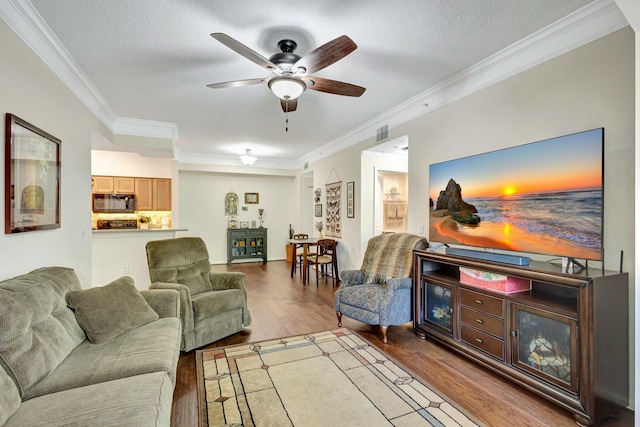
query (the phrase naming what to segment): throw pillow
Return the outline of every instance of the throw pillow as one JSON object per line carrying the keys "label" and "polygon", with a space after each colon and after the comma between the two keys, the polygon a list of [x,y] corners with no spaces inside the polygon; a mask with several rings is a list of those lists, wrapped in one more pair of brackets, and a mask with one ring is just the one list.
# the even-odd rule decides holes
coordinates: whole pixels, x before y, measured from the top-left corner
{"label": "throw pillow", "polygon": [[151,322],[157,320],[159,317],[136,288],[132,277],[124,276],[104,286],[78,291],[71,291],[66,294],[66,303],[74,312],[79,325],[84,329],[88,338],[92,343],[97,344],[104,342],[135,328]]}

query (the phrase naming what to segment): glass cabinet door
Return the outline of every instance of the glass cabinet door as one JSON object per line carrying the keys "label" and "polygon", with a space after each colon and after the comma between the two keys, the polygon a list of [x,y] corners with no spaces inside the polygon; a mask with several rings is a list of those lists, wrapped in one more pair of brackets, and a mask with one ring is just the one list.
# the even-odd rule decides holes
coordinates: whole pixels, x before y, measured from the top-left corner
{"label": "glass cabinet door", "polygon": [[537,377],[542,378],[566,390],[577,393],[578,365],[577,361],[578,349],[577,324],[576,320],[518,304],[512,302],[512,364],[517,367]]}
{"label": "glass cabinet door", "polygon": [[453,318],[455,299],[454,287],[446,284],[434,283],[428,280],[424,280],[424,294],[425,298],[424,305],[424,321],[431,326],[452,336],[454,335],[454,325],[455,323]]}

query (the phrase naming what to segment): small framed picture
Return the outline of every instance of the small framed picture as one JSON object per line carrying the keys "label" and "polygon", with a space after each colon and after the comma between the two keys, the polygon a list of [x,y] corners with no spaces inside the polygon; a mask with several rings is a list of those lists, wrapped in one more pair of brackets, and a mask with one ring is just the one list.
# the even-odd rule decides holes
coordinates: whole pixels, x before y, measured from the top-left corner
{"label": "small framed picture", "polygon": [[347,183],[347,217],[349,218],[353,218],[355,217],[354,196],[354,182],[352,181]]}
{"label": "small framed picture", "polygon": [[249,222],[247,221],[241,221],[240,224],[240,228],[243,229],[249,228]]}
{"label": "small framed picture", "polygon": [[246,204],[259,204],[259,193],[244,193],[245,203]]}
{"label": "small framed picture", "polygon": [[315,204],[315,217],[322,217],[322,204]]}

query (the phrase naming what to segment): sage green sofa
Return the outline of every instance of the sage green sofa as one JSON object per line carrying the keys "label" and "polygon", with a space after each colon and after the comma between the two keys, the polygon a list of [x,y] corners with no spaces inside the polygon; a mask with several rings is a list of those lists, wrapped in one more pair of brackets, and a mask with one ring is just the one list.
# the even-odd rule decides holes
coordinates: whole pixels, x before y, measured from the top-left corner
{"label": "sage green sofa", "polygon": [[212,272],[207,247],[200,237],[181,237],[147,242],[146,247],[148,265],[151,282],[150,289],[154,290],[169,289],[177,290],[180,294],[181,317],[183,331],[181,350],[187,352],[241,331],[246,326],[252,324],[247,302],[247,292],[245,287],[246,277],[244,273],[236,272]]}
{"label": "sage green sofa", "polygon": [[[8,427],[19,426],[169,426],[181,334],[179,315],[179,294],[174,291],[136,291],[131,278],[123,277],[104,287],[83,290],[73,269],[61,267],[45,267],[0,283],[0,426]],[[130,294],[137,306],[125,300],[111,316],[119,330],[104,325],[108,320],[107,302],[99,299],[114,290]],[[99,319],[89,334],[81,327],[78,318],[88,331],[92,320]],[[142,313],[147,317],[136,327],[135,318]],[[93,297],[92,305],[82,301]],[[75,309],[68,307],[69,300]],[[88,337],[100,343],[93,343]]]}

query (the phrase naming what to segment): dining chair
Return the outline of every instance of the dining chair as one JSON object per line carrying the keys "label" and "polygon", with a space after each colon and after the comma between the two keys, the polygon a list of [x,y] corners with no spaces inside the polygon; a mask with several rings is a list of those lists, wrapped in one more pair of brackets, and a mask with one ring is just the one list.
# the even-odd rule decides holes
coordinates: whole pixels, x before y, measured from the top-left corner
{"label": "dining chair", "polygon": [[[316,284],[318,287],[319,277],[321,273],[324,276],[326,281],[330,275],[332,282],[332,286],[335,286],[336,278],[336,251],[337,241],[330,239],[321,239],[317,241],[316,252],[313,256],[307,256],[307,268],[314,264],[316,272]],[[329,274],[329,267],[331,271]]]}
{"label": "dining chair", "polygon": [[[294,266],[294,272],[299,265],[301,272],[303,267],[304,261],[304,251],[303,247],[297,247],[295,255]],[[302,233],[293,235],[293,240],[305,240],[309,238],[308,234]],[[310,250],[311,246],[307,247],[307,258],[315,254],[315,250]]]}

